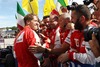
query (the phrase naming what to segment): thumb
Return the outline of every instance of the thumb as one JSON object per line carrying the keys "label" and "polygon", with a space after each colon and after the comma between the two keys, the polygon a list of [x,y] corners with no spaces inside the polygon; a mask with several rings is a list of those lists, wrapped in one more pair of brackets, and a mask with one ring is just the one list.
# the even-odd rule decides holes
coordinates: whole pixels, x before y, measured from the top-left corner
{"label": "thumb", "polygon": [[95,34],[93,32],[92,36],[92,40],[95,40],[93,41],[97,40]]}

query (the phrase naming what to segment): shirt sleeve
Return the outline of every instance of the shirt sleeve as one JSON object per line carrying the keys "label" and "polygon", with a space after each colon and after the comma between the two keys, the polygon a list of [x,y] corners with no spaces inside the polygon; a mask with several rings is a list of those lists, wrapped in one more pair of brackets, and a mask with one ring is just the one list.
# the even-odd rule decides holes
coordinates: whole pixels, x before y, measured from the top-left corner
{"label": "shirt sleeve", "polygon": [[30,31],[26,31],[25,36],[27,42],[25,42],[29,45],[27,46],[31,45],[35,45],[36,40],[34,34],[32,30],[28,30]]}
{"label": "shirt sleeve", "polygon": [[86,53],[79,53],[73,52],[69,52],[69,59],[73,61],[76,60],[84,64],[91,64],[91,65],[95,64],[95,57],[90,49],[91,48],[86,48]]}
{"label": "shirt sleeve", "polygon": [[95,59],[98,64],[100,61],[100,56],[96,58]]}
{"label": "shirt sleeve", "polygon": [[69,43],[67,44],[71,44],[71,38],[70,40],[71,34],[73,32],[70,31],[68,35],[65,39],[64,42]]}

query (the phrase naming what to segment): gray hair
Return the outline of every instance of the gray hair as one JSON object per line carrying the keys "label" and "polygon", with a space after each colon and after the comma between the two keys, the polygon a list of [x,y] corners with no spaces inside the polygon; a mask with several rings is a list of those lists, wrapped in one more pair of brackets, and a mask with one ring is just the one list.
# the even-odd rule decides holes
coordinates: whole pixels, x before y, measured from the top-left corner
{"label": "gray hair", "polygon": [[61,14],[65,19],[68,18],[71,20],[71,15],[68,13],[64,13],[62,14]]}

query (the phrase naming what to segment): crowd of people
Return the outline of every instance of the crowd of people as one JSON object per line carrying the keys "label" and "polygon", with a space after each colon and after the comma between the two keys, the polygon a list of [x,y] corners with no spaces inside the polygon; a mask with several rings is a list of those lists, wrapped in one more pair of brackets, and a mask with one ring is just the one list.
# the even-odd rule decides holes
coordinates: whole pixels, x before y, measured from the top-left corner
{"label": "crowd of people", "polygon": [[[50,15],[46,16],[44,16],[42,21],[39,21],[39,17],[33,14],[28,14],[24,17],[24,21],[25,25],[24,29],[20,31],[17,35],[15,39],[14,45],[14,49],[18,63],[18,67],[99,67],[100,65],[100,42],[99,44],[100,38],[100,31],[99,24],[96,23],[100,21],[96,21],[93,17],[91,19],[92,13],[91,15],[89,8],[86,6],[88,5],[79,5],[77,4],[74,9],[70,10],[66,10],[68,9],[66,8],[61,7],[62,11],[62,14],[60,14],[55,10],[52,11]],[[70,13],[71,10],[71,15]]]}

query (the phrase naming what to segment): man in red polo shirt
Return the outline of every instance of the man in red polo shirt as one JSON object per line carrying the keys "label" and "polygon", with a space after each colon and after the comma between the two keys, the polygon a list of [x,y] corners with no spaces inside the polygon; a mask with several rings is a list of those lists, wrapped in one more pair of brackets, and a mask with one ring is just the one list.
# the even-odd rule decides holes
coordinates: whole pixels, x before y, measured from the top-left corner
{"label": "man in red polo shirt", "polygon": [[38,18],[36,15],[32,14],[29,14],[24,17],[25,26],[23,30],[19,32],[19,33],[16,37],[14,43],[14,48],[17,60],[18,60],[18,67],[39,67],[38,63],[37,54],[35,54],[31,53],[28,49],[28,48],[30,45],[34,46],[37,42],[40,46],[41,44],[40,43],[40,39],[36,33],[35,30],[39,29],[38,28],[38,23],[39,25]]}

